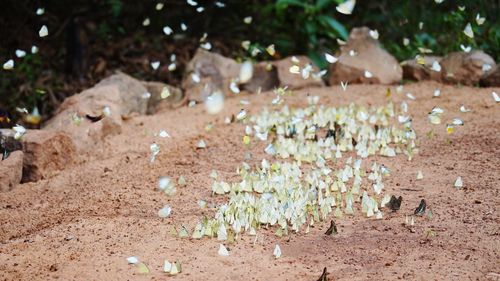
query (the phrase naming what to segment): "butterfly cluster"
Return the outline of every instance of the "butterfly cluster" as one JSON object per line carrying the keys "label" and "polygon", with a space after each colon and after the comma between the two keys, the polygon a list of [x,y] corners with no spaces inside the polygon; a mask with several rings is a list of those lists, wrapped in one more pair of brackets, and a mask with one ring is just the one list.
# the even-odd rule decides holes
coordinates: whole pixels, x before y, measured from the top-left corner
{"label": "butterfly cluster", "polygon": [[[256,116],[248,116],[245,136],[267,143],[265,151],[268,158],[253,166],[245,162],[236,170],[241,179],[236,182],[227,182],[218,180],[216,173],[213,177],[212,191],[214,195],[229,195],[229,202],[218,206],[213,218],[203,218],[195,228],[191,238],[216,237],[220,241],[233,240],[241,233],[256,234],[259,228],[266,226],[276,226],[276,235],[280,236],[291,232],[307,231],[315,222],[324,221],[332,212],[336,218],[348,215],[354,215],[357,210],[368,217],[382,218],[382,208],[390,202],[391,196],[382,194],[384,189],[384,177],[390,176],[390,170],[383,165],[369,160],[370,156],[378,155],[388,157],[394,157],[398,154],[405,154],[410,160],[418,150],[416,146],[416,135],[409,117],[398,115],[394,105],[390,102],[382,106],[368,108],[352,104],[340,107],[328,107],[324,105],[318,105],[319,97],[308,97],[308,107],[290,109],[287,105],[277,109],[271,110],[265,109]],[[399,113],[405,115],[408,106],[404,105]]]}

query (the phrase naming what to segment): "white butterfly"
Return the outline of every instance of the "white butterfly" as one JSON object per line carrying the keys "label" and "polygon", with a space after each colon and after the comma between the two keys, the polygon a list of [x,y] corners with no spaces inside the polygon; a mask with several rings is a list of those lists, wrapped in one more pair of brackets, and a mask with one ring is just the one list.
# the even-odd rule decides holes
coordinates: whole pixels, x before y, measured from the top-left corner
{"label": "white butterfly", "polygon": [[463,186],[463,182],[461,176],[459,176],[458,178],[457,176],[456,182],[455,180],[454,187],[456,187],[458,189],[462,188]]}
{"label": "white butterfly", "polygon": [[340,13],[347,15],[351,15],[356,3],[356,0],[348,0],[340,4],[336,7],[336,10]]}
{"label": "white butterfly", "polygon": [[46,25],[44,25],[40,28],[39,32],[39,36],[42,37],[46,37],[48,34],[48,29]]}
{"label": "white butterfly", "polygon": [[441,70],[441,66],[438,61],[434,61],[431,68],[433,71],[440,72]]}
{"label": "white butterfly", "polygon": [[479,13],[478,13],[476,17],[476,22],[479,26],[480,25],[484,24],[485,20],[485,17],[481,17]]}
{"label": "white butterfly", "polygon": [[251,79],[253,75],[253,66],[252,62],[247,60],[248,61],[243,62],[240,67],[239,78],[239,82],[243,84],[246,83],[251,80]]}
{"label": "white butterfly", "polygon": [[442,108],[438,107],[435,107],[431,110],[430,114],[440,114],[444,113],[444,110]]}
{"label": "white butterfly", "polygon": [[143,20],[142,25],[145,26],[149,26],[150,24],[150,20],[151,19],[147,18]]}
{"label": "white butterfly", "polygon": [[438,89],[436,89],[433,94],[433,97],[439,97],[441,95],[441,91]]}
{"label": "white butterfly", "polygon": [[404,46],[408,46],[410,42],[411,41],[407,38],[403,38],[403,44]]}
{"label": "white butterfly", "polygon": [[348,85],[348,81],[345,82],[341,81],[341,88],[344,90],[342,91],[346,91]]}
{"label": "white butterfly", "polygon": [[185,23],[181,23],[181,25],[180,26],[182,31],[186,31],[188,27],[187,26]]}
{"label": "white butterfly", "polygon": [[370,29],[369,34],[373,39],[377,40],[379,38],[379,34],[377,30],[371,30]]}
{"label": "white butterfly", "polygon": [[168,69],[170,72],[175,71],[177,67],[176,64],[177,63],[172,62],[174,63],[172,63],[168,65]]}
{"label": "white butterfly", "polygon": [[197,84],[198,83],[200,83],[201,79],[199,75],[196,73],[192,73],[191,77],[193,82]]}
{"label": "white butterfly", "polygon": [[166,86],[164,87],[163,88],[160,95],[161,99],[165,99],[169,97],[171,93],[170,92],[169,88]]}
{"label": "white butterfly", "polygon": [[225,246],[221,244],[220,243],[219,251],[218,249],[218,254],[221,256],[229,256],[229,252]]}
{"label": "white butterfly", "polygon": [[36,15],[43,15],[45,11],[44,8],[38,8],[36,11]]}
{"label": "white butterfly", "polygon": [[150,64],[153,69],[153,70],[157,70],[159,68],[160,64],[160,62],[158,61],[154,61],[150,63]]}
{"label": "white butterfly", "polygon": [[474,38],[474,34],[470,23],[467,23],[467,24],[463,31],[465,35],[469,37],[470,38]]}
{"label": "white butterfly", "polygon": [[467,53],[469,53],[472,49],[472,47],[471,46],[467,46],[467,47],[462,44],[460,46],[463,51]]}
{"label": "white butterfly", "polygon": [[252,17],[250,16],[246,17],[245,17],[243,21],[244,21],[245,24],[251,24],[252,20]]}
{"label": "white butterfly", "polygon": [[163,208],[158,211],[158,216],[161,218],[166,218],[171,214],[171,210],[172,210],[170,206],[169,205],[165,205]]}
{"label": "white butterfly", "polygon": [[416,99],[415,96],[414,97],[411,93],[407,93],[406,95],[409,99],[414,100]]}
{"label": "white butterfly", "polygon": [[278,244],[276,244],[273,254],[274,255],[276,259],[280,258],[282,254],[281,250]]}
{"label": "white butterfly", "polygon": [[8,60],[8,61],[3,64],[3,69],[8,70],[10,70],[14,68],[14,61],[11,59]]}
{"label": "white butterfly", "polygon": [[483,72],[487,72],[491,70],[492,68],[493,67],[489,64],[483,64],[482,66],[482,70]]}
{"label": "white butterfly", "polygon": [[465,105],[461,105],[460,110],[460,111],[464,113],[472,111],[471,110],[466,108]]}
{"label": "white butterfly", "polygon": [[338,60],[338,58],[330,54],[326,53],[325,54],[325,58],[327,61],[328,62],[332,64],[337,62]]}
{"label": "white butterfly", "polygon": [[374,75],[370,72],[366,70],[365,69],[364,76],[367,78],[372,78],[373,76]]}
{"label": "white butterfly", "polygon": [[304,79],[308,79],[310,75],[311,69],[312,71],[312,65],[310,64],[308,64],[302,69],[301,74],[302,78]]}
{"label": "white butterfly", "polygon": [[169,137],[170,139],[170,135],[164,130],[161,130],[158,135],[163,138]]}
{"label": "white butterfly", "polygon": [[14,139],[19,140],[20,140],[25,133],[26,133],[26,129],[22,126],[18,124],[12,128],[15,132]]}
{"label": "white butterfly", "polygon": [[173,32],[172,28],[168,26],[165,26],[163,29],[163,31],[167,36],[172,34]]}
{"label": "white butterfly", "polygon": [[463,126],[464,124],[463,120],[462,120],[459,118],[455,118],[452,120],[452,124],[456,126]]}
{"label": "white butterfly", "polygon": [[232,81],[229,86],[230,90],[235,94],[239,94],[240,92],[240,90],[238,86],[235,81]]}
{"label": "white butterfly", "polygon": [[208,42],[200,44],[200,47],[204,49],[209,50],[213,47],[212,46],[210,42]]}
{"label": "white butterfly", "polygon": [[34,45],[31,47],[31,52],[32,54],[36,54],[38,51],[38,47]]}
{"label": "white butterfly", "polygon": [[202,149],[206,148],[206,144],[204,140],[202,139],[198,142],[197,147],[198,149]]}
{"label": "white butterfly", "polygon": [[420,180],[424,178],[422,171],[419,170],[417,173],[417,180]]}
{"label": "white butterfly", "polygon": [[161,2],[158,2],[155,7],[156,10],[162,10],[164,6],[165,5]]}
{"label": "white butterfly", "polygon": [[247,116],[246,111],[243,109],[237,114],[236,119],[238,120],[242,120],[246,118]]}
{"label": "white butterfly", "polygon": [[137,264],[139,261],[137,257],[133,256],[129,257],[126,258],[126,259],[129,264]]}
{"label": "white butterfly", "polygon": [[172,269],[172,263],[168,262],[170,261],[165,260],[164,263],[164,269],[163,267],[164,272],[169,273]]}
{"label": "white butterfly", "polygon": [[494,100],[496,103],[500,102],[500,98],[496,92],[492,92],[492,96]]}
{"label": "white butterfly", "polygon": [[16,56],[19,58],[21,58],[25,56],[26,54],[27,53],[23,50],[22,50],[19,49],[15,51]]}

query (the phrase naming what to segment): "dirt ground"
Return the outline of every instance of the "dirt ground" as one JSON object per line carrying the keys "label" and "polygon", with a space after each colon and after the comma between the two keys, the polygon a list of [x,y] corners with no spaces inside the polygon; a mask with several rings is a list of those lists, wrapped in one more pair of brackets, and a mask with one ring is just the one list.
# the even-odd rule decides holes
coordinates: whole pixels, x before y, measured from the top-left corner
{"label": "dirt ground", "polygon": [[[308,234],[301,233],[278,239],[274,234],[274,229],[259,232],[258,242],[254,244],[254,236],[243,235],[237,243],[229,245],[230,257],[218,256],[219,241],[206,238],[199,240],[175,238],[169,234],[171,227],[184,224],[192,230],[202,216],[212,212],[198,208],[197,199],[204,199],[211,203],[220,203],[227,199],[222,196],[212,197],[210,173],[213,168],[227,181],[237,180],[236,168],[244,159],[246,149],[242,143],[244,124],[224,125],[224,118],[245,108],[252,114],[257,113],[273,99],[273,94],[237,96],[228,100],[222,113],[212,117],[206,114],[202,106],[186,107],[149,116],[139,116],[126,121],[122,134],[109,138],[90,155],[82,155],[79,163],[46,180],[19,185],[13,191],[0,194],[0,280],[317,280],[326,265],[329,280],[500,280],[500,219],[498,211],[500,204],[500,104],[495,104],[490,92],[500,93],[500,89],[445,86],[432,82],[406,84],[403,93],[397,94],[394,86],[392,98],[398,105],[403,99],[408,102],[419,142],[420,153],[410,162],[402,155],[392,158],[377,157],[377,161],[385,164],[393,172],[385,181],[385,192],[404,196],[401,210],[395,213],[384,213],[384,220],[363,217],[358,209],[356,215],[336,220],[340,234],[332,237],[323,235],[330,222],[317,223]],[[330,106],[343,105],[353,102],[366,105],[379,105],[386,101],[386,86],[370,85],[349,85],[345,93],[340,86],[296,91],[287,101],[292,106],[306,105],[306,94],[322,96],[319,102]],[[444,108],[443,123],[458,116],[466,123],[451,135],[446,134],[445,125],[431,125],[426,115],[435,105]],[[176,195],[170,198],[157,190],[157,177],[168,176],[177,179],[181,174],[187,179],[187,186],[179,187]],[[418,217],[412,229],[404,227],[405,215],[412,214],[422,197],[426,199],[434,214],[433,218]],[[164,259],[182,262],[182,273],[172,277],[162,272]],[[152,270],[147,276],[139,274],[136,266],[126,264],[128,256],[136,256]],[[149,146],[154,140],[160,145],[161,151],[155,163],[151,165]],[[173,211],[169,219],[158,218],[157,211],[165,204],[171,204]],[[252,147],[253,161],[257,162],[264,157],[263,144]],[[457,176],[463,176],[464,188],[458,191],[453,185]],[[283,253],[279,260],[272,255],[276,242],[280,245]],[[173,137],[162,139],[152,135],[165,129]],[[196,144],[202,138],[206,141],[208,149],[196,151]],[[214,123],[213,131],[206,133],[204,127],[209,121]],[[441,88],[441,98],[431,98],[436,88]],[[470,113],[460,113],[459,108],[462,104],[471,109]],[[417,170],[423,171],[424,180],[416,181]],[[417,98],[413,101],[406,97],[405,92],[410,92]],[[243,106],[238,102],[247,98],[251,104]],[[429,230],[433,230],[436,236],[428,236]]]}

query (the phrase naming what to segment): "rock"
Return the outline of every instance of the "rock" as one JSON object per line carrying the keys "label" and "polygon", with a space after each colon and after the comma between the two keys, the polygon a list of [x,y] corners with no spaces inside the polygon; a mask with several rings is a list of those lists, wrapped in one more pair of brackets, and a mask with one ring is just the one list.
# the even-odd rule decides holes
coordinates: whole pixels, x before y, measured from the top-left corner
{"label": "rock", "polygon": [[55,172],[63,169],[74,163],[76,158],[76,148],[71,138],[67,135],[63,133],[46,130],[29,130],[23,137],[23,148],[24,156],[22,181],[24,182],[35,181],[50,177]]}
{"label": "rock", "polygon": [[260,91],[263,92],[271,90],[279,86],[280,82],[278,77],[277,68],[270,63],[266,62],[260,62],[262,63],[255,64],[253,68],[253,75],[250,81],[242,85],[243,90],[250,91],[248,92],[256,93]]}
{"label": "rock", "polygon": [[116,87],[118,90],[120,97],[120,109],[119,114],[124,115],[128,115],[134,112],[136,112],[142,115],[146,113],[148,105],[148,101],[143,96],[146,91],[147,91],[141,82],[123,73],[119,72],[118,73],[107,78],[103,80],[93,87],[94,88],[109,86]]}
{"label": "rock", "polygon": [[[401,67],[396,59],[386,51],[380,47],[379,43],[369,35],[369,29],[365,27],[353,29],[345,46],[341,46],[340,54],[337,54],[338,58],[337,62],[330,65],[329,83],[333,85],[341,82],[358,83],[370,83],[393,84],[401,81],[403,72]],[[365,71],[371,73],[372,77],[366,77]]]}
{"label": "rock", "polygon": [[[146,114],[153,114],[163,109],[172,108],[176,108],[186,104],[187,100],[187,96],[183,93],[181,89],[165,84],[161,82],[153,82],[143,81],[142,83],[143,85],[151,95],[148,101],[147,110]],[[168,89],[169,95],[166,99],[161,97],[162,92],[165,87]]]}
{"label": "rock", "polygon": [[486,87],[500,87],[500,67],[497,65],[494,69],[489,72],[484,76],[482,77],[480,81],[480,85]]}
{"label": "rock", "polygon": [[[146,114],[148,102],[144,95],[147,91],[145,87],[137,80],[120,72],[106,79],[105,79],[93,87],[66,99],[61,105],[53,118],[46,123],[44,129],[64,132],[73,139],[77,148],[80,152],[91,150],[107,136],[121,133],[122,117],[127,117],[134,113]],[[97,117],[94,121],[86,117]]]}
{"label": "rock", "polygon": [[5,159],[0,161],[0,192],[11,191],[16,185],[20,183],[22,179],[23,163],[23,151],[14,151]]}
{"label": "rock", "polygon": [[195,55],[187,65],[184,78],[182,84],[183,89],[190,100],[194,100],[200,102],[204,101],[211,94],[216,91],[220,91],[227,96],[235,94],[230,89],[231,82],[239,77],[240,65],[235,61],[233,59],[227,58],[219,54],[209,52],[200,48],[197,51]]}
{"label": "rock", "polygon": [[[324,86],[324,83],[321,78],[322,77],[318,77],[319,70],[307,57],[303,56],[297,56],[293,57],[288,57],[284,59],[272,62],[272,65],[276,67],[279,81],[281,87],[287,86],[291,89],[299,89],[307,87],[319,87]],[[290,72],[291,68],[297,65],[300,73],[294,73]]]}
{"label": "rock", "polygon": [[478,84],[481,78],[491,72],[496,66],[495,61],[490,56],[483,52],[478,50],[475,50],[468,53],[462,52],[454,52],[449,54],[442,59],[441,63],[443,74],[443,81],[449,83],[459,83],[465,85],[474,85]]}
{"label": "rock", "polygon": [[401,64],[403,71],[403,78],[405,79],[418,81],[427,80],[441,81],[442,71],[436,71],[431,69],[434,62],[440,63],[442,58],[437,56],[425,56],[421,58],[423,59],[423,64],[419,64],[416,59],[407,60],[402,62]]}

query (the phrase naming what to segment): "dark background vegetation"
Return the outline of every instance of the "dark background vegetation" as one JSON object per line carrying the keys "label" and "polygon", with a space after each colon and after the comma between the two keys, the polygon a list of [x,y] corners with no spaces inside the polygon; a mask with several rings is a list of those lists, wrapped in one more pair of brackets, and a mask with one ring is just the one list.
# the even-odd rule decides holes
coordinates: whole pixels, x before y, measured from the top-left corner
{"label": "dark background vegetation", "polygon": [[[483,50],[499,61],[500,55],[500,0],[447,0],[437,5],[434,0],[358,0],[352,15],[342,15],[335,10],[336,5],[345,0],[279,0],[219,1],[225,3],[225,8],[216,7],[215,1],[197,1],[205,10],[200,13],[184,0],[149,1],[125,0],[74,0],[70,1],[56,0],[39,1],[19,0],[2,0],[0,23],[0,60],[2,64],[11,58],[15,60],[15,69],[10,71],[0,70],[0,107],[14,113],[14,107],[38,108],[46,119],[66,97],[79,92],[119,69],[140,79],[161,81],[174,85],[180,85],[184,65],[191,57],[199,46],[199,40],[206,32],[214,52],[241,59],[250,57],[250,53],[241,47],[242,40],[251,40],[251,48],[263,49],[270,44],[275,44],[278,53],[272,58],[264,51],[252,59],[259,60],[277,59],[293,54],[307,54],[319,67],[326,67],[322,54],[326,51],[333,53],[338,49],[337,38],[346,39],[350,28],[358,26],[366,26],[379,31],[381,44],[400,61],[419,55],[419,47],[431,49],[436,56],[460,50],[460,44],[468,45]],[[468,21],[472,24],[475,35],[474,39],[467,38],[462,32]],[[171,54],[176,54],[177,70],[171,72],[167,70]],[[38,38],[38,30],[44,23],[49,27],[49,37]],[[161,30],[166,24],[174,30],[174,35],[166,36]],[[148,64],[158,59],[163,64],[156,72]],[[478,13],[487,20],[481,27],[476,24],[475,18]],[[23,58],[15,58],[15,49],[25,50],[28,54]],[[44,7],[46,12],[40,17],[35,12],[38,7]],[[38,54],[30,54],[31,45],[39,46]],[[142,24],[144,18],[150,18],[151,24],[145,28]],[[242,19],[252,16],[252,24],[245,24]],[[159,1],[165,4],[159,11],[154,8]],[[403,38],[410,38],[410,45],[403,46]],[[180,23],[185,23],[188,27],[187,31],[181,31]],[[421,21],[424,28],[418,28]]]}

